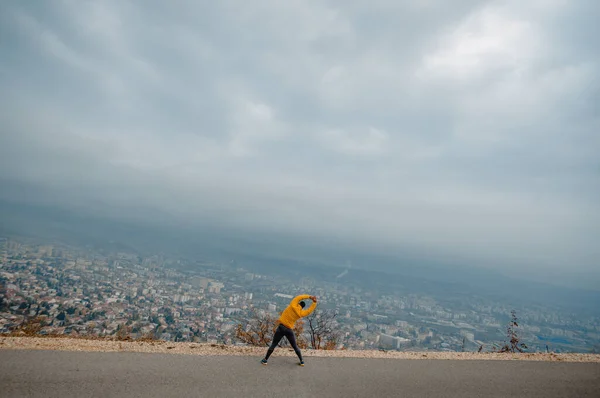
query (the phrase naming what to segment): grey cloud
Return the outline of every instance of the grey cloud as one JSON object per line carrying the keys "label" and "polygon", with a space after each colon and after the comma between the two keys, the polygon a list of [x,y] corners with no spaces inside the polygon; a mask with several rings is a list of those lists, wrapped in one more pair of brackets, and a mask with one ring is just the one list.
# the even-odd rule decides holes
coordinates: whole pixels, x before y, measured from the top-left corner
{"label": "grey cloud", "polygon": [[600,256],[593,238],[600,233],[599,134],[599,56],[590,37],[600,7],[593,2],[532,1],[525,7],[519,2],[460,1],[278,2],[265,0],[249,3],[150,2],[143,7],[123,2],[84,3],[72,1],[37,3],[6,3],[0,6],[1,36],[11,38],[1,47],[0,178],[53,190],[56,203],[106,203],[124,207],[147,206],[187,222],[208,217],[244,230],[270,230],[343,239],[389,250],[406,244],[426,252],[457,253],[480,265],[525,264],[532,272],[577,269],[592,271]]}

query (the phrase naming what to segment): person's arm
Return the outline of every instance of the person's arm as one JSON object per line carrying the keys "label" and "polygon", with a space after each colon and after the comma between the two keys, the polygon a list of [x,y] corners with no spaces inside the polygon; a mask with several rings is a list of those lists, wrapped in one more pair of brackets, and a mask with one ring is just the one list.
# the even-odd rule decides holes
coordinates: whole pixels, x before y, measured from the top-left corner
{"label": "person's arm", "polygon": [[302,300],[308,299],[312,296],[305,294],[305,295],[301,295],[297,296],[290,302],[290,306],[293,308],[296,313],[300,314],[302,310],[302,307],[300,307],[299,302]]}
{"label": "person's arm", "polygon": [[309,298],[313,301],[311,306],[306,310],[301,310],[300,315],[301,317],[305,317],[311,314],[315,309],[317,305],[317,300],[315,296],[310,296]]}

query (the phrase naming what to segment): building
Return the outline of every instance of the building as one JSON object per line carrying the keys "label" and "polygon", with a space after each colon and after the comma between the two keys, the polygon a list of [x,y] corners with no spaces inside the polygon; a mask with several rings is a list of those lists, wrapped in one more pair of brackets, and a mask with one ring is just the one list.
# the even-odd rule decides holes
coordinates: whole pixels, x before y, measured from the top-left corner
{"label": "building", "polygon": [[224,284],[219,282],[213,281],[209,283],[209,285],[208,289],[209,293],[214,293],[219,294],[222,288],[223,289],[224,288]]}
{"label": "building", "polygon": [[398,349],[404,345],[408,344],[411,340],[404,338],[381,333],[378,337],[378,342],[380,347],[385,348],[394,349]]}

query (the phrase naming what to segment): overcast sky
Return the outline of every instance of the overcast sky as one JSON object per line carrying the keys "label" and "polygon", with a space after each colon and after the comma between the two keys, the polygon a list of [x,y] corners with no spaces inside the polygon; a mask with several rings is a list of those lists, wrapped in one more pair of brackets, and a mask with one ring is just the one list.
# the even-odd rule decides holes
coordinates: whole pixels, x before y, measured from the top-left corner
{"label": "overcast sky", "polygon": [[[117,212],[133,208],[150,209],[190,224],[208,217],[233,228],[336,238],[388,247],[407,246],[427,252],[460,254],[482,265],[509,263],[548,273],[575,272],[600,278],[600,54],[598,48],[600,3],[594,0],[518,0],[512,1],[438,0],[302,1],[298,0],[208,1],[56,1],[2,1],[0,8],[0,177],[5,185],[1,195],[12,200],[43,201],[64,206],[106,206]],[[21,197],[15,186],[25,186],[40,194]]]}

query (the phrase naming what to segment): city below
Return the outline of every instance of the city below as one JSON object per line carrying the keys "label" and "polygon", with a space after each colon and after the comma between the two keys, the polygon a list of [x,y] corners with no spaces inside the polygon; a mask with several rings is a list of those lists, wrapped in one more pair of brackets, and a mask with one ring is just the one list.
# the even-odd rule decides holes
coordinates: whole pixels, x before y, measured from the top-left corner
{"label": "city below", "polygon": [[149,337],[169,341],[189,341],[236,345],[245,344],[235,336],[239,324],[244,329],[256,314],[276,317],[296,294],[314,294],[319,300],[316,316],[320,313],[336,314],[332,324],[337,336],[335,349],[377,349],[411,351],[495,351],[506,343],[511,311],[515,310],[518,321],[516,331],[529,352],[597,352],[600,345],[600,320],[596,314],[577,316],[562,309],[525,303],[518,308],[491,298],[465,295],[442,300],[434,294],[405,290],[383,289],[362,281],[368,272],[347,267],[332,267],[330,278],[307,274],[298,277],[282,267],[280,272],[259,272],[255,267],[234,260],[226,261],[193,260],[162,254],[148,256],[132,253],[7,237],[0,239],[0,333],[11,333],[33,319],[42,320],[42,326],[36,333],[49,335],[94,336],[104,337],[127,336],[135,339]]}

